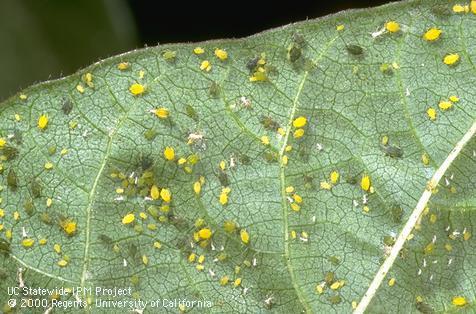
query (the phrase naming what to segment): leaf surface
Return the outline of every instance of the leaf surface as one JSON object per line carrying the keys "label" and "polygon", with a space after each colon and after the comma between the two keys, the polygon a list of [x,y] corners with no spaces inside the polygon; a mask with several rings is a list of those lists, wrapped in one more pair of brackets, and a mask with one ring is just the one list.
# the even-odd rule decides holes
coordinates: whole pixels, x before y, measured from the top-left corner
{"label": "leaf surface", "polygon": [[[347,313],[361,300],[432,177],[475,122],[476,95],[473,88],[476,69],[475,14],[454,14],[452,1],[403,1],[368,10],[349,11],[276,29],[243,39],[151,47],[107,59],[68,77],[29,88],[0,106],[0,138],[7,140],[0,152],[5,156],[1,163],[1,248],[5,253],[0,260],[0,304],[7,304],[7,287],[22,284],[33,287],[131,287],[131,295],[120,300],[201,300],[202,307],[160,307],[161,311]],[[463,296],[468,303],[463,309],[470,311],[474,300],[476,265],[473,223],[476,204],[475,141],[469,137],[432,194],[416,226],[367,308],[370,313],[456,311],[462,307],[452,304],[454,296]],[[108,310],[97,307],[96,301],[118,299],[96,294],[79,297],[92,304],[84,311],[99,312]],[[434,43],[423,39],[424,32],[433,27],[443,31]],[[444,56],[457,53],[460,59],[453,65],[444,64]],[[384,29],[387,22],[396,21],[400,28],[395,34]],[[38,126],[41,115],[48,116],[47,127]],[[440,101],[451,102],[451,109],[440,109]],[[427,109],[434,108],[437,116],[432,121]],[[205,49],[203,54],[193,53],[196,46]],[[127,69],[118,69],[120,62],[127,62]],[[70,293],[60,300],[76,300]],[[149,302],[146,312],[156,311]],[[205,300],[211,302],[211,308],[204,307]]]}

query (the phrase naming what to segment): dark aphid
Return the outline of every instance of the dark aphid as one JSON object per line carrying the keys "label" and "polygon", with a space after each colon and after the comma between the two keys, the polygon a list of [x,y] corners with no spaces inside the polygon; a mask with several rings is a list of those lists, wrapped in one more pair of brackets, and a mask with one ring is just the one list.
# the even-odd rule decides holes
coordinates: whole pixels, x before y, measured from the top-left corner
{"label": "dark aphid", "polygon": [[380,145],[380,146],[382,150],[385,154],[385,156],[388,156],[392,158],[399,158],[403,157],[403,150],[400,148],[396,146],[392,145]]}
{"label": "dark aphid", "polygon": [[268,116],[262,116],[260,120],[260,121],[264,128],[268,130],[275,131],[281,126],[270,117]]}
{"label": "dark aphid", "polygon": [[218,178],[220,182],[221,186],[225,187],[229,186],[229,181],[228,176],[224,170],[219,169]]}
{"label": "dark aphid", "polygon": [[433,314],[434,312],[433,308],[428,304],[423,302],[418,302],[417,300],[416,304],[416,308],[420,313],[425,314]]}
{"label": "dark aphid", "polygon": [[251,164],[251,160],[249,156],[243,153],[242,153],[238,155],[238,159],[241,164],[244,165],[249,165]]}
{"label": "dark aphid", "polygon": [[400,206],[396,205],[397,206],[393,206],[391,210],[392,218],[395,223],[401,223],[403,214],[403,210]]}
{"label": "dark aphid", "polygon": [[32,199],[28,199],[28,201],[27,199],[23,205],[25,212],[30,216],[34,215],[35,207]]}
{"label": "dark aphid", "polygon": [[314,188],[314,184],[313,182],[314,178],[313,177],[308,175],[304,175],[303,178],[304,183],[304,187],[307,189],[311,189]]}
{"label": "dark aphid", "polygon": [[194,120],[194,121],[198,121],[198,114],[195,109],[190,105],[188,103],[185,107],[186,112],[187,116]]}
{"label": "dark aphid", "polygon": [[69,115],[71,112],[73,108],[73,104],[71,100],[68,97],[67,99],[63,99],[62,106],[62,110],[65,115]]}
{"label": "dark aphid", "polygon": [[305,40],[304,36],[299,33],[295,32],[294,34],[293,32],[292,38],[293,42],[300,47],[304,47],[305,45]]}
{"label": "dark aphid", "polygon": [[220,86],[215,82],[214,82],[210,85],[209,90],[209,92],[212,97],[217,98],[219,96],[220,92]]}
{"label": "dark aphid", "polygon": [[340,262],[340,258],[336,256],[330,256],[328,257],[329,263],[330,261],[333,265],[337,266]]}
{"label": "dark aphid", "polygon": [[347,45],[346,48],[347,52],[351,54],[352,55],[356,56],[360,56],[362,55],[364,51],[362,47],[357,45],[351,44],[349,45]]}
{"label": "dark aphid", "polygon": [[450,7],[445,5],[434,5],[433,7],[432,5],[431,11],[434,15],[442,17],[448,17],[452,15],[452,13]]}
{"label": "dark aphid", "polygon": [[301,47],[294,43],[293,43],[291,44],[290,44],[287,50],[287,57],[289,61],[293,63],[297,61],[302,55],[302,52]]}
{"label": "dark aphid", "polygon": [[21,145],[23,141],[23,139],[22,132],[20,130],[16,129],[13,132],[13,139],[17,145]]}
{"label": "dark aphid", "polygon": [[33,180],[31,183],[31,193],[34,199],[35,198],[39,198],[41,196],[42,188],[41,184],[36,180]]}
{"label": "dark aphid", "polygon": [[6,160],[11,160],[15,159],[18,155],[18,149],[15,148],[15,147],[9,146],[7,146],[2,149],[3,156],[5,156]]}
{"label": "dark aphid", "polygon": [[[140,165],[142,170],[144,171],[148,170],[152,167],[154,163],[153,159],[149,156],[145,156],[141,155],[140,160]],[[147,175],[146,176],[147,178]]]}
{"label": "dark aphid", "polygon": [[188,225],[187,221],[183,218],[173,214],[169,214],[169,216],[168,217],[171,224],[180,231],[184,231],[188,229]]}
{"label": "dark aphid", "polygon": [[99,241],[104,245],[107,247],[108,247],[112,246],[113,240],[109,236],[102,234],[98,236]]}
{"label": "dark aphid", "polygon": [[259,56],[249,60],[246,64],[247,69],[251,72],[253,72],[256,68],[260,59],[260,57]]}
{"label": "dark aphid", "polygon": [[15,171],[12,169],[11,168],[7,176],[7,184],[12,190],[16,190],[18,186],[18,178]]}
{"label": "dark aphid", "polygon": [[148,129],[148,130],[144,132],[144,138],[150,141],[154,140],[157,135],[157,132],[156,131],[152,129]]}
{"label": "dark aphid", "polygon": [[0,239],[0,252],[2,252],[6,255],[10,253],[10,243],[5,240],[1,238]]}

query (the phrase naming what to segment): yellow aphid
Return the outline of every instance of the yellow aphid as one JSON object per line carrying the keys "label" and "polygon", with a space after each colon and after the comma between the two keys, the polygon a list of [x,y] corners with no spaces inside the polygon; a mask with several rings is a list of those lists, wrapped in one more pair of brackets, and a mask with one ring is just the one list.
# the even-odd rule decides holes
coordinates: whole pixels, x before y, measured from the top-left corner
{"label": "yellow aphid", "polygon": [[142,261],[144,265],[148,265],[149,261],[148,257],[145,255],[142,256]]}
{"label": "yellow aphid", "polygon": [[223,160],[222,160],[219,165],[220,168],[223,172],[225,170],[226,166],[226,162]]}
{"label": "yellow aphid", "polygon": [[59,244],[54,244],[53,248],[56,253],[59,254],[61,253],[61,245]]}
{"label": "yellow aphid", "polygon": [[439,106],[440,109],[444,111],[451,109],[453,105],[453,103],[449,101],[441,101],[438,106]]}
{"label": "yellow aphid", "polygon": [[62,149],[60,153],[61,155],[62,156],[66,156],[64,155],[68,154],[68,150],[66,149]]}
{"label": "yellow aphid", "polygon": [[322,294],[324,292],[324,288],[323,284],[318,284],[315,289],[318,294]]}
{"label": "yellow aphid", "polygon": [[268,79],[264,68],[263,67],[259,67],[257,72],[256,70],[251,77],[249,79],[250,82],[260,82],[265,81]]}
{"label": "yellow aphid", "polygon": [[330,175],[330,179],[332,184],[336,184],[339,180],[340,176],[339,172],[335,171],[332,171]]}
{"label": "yellow aphid", "polygon": [[205,256],[204,255],[200,255],[198,259],[198,263],[201,264],[203,264],[205,261]]}
{"label": "yellow aphid", "polygon": [[20,215],[18,211],[15,211],[13,214],[14,221],[15,219],[16,221],[20,219]]}
{"label": "yellow aphid", "polygon": [[293,186],[289,186],[285,188],[285,192],[287,193],[291,193],[294,192],[294,187]]}
{"label": "yellow aphid", "polygon": [[226,51],[222,49],[217,49],[219,48],[215,49],[214,53],[216,57],[222,61],[226,60],[228,57],[228,55]]}
{"label": "yellow aphid", "polygon": [[392,285],[393,287],[396,281],[396,279],[395,278],[391,278],[388,282],[388,286],[392,287]]}
{"label": "yellow aphid", "polygon": [[470,8],[472,13],[475,14],[476,14],[476,0],[472,0],[470,4]]}
{"label": "yellow aphid", "polygon": [[5,147],[5,146],[7,142],[5,138],[0,138],[0,149],[4,147]]}
{"label": "yellow aphid", "polygon": [[268,136],[262,136],[261,139],[262,144],[267,145],[271,144],[270,143],[270,140]]}
{"label": "yellow aphid", "polygon": [[123,194],[124,193],[124,189],[122,188],[116,188],[116,193],[119,194]]}
{"label": "yellow aphid", "polygon": [[366,213],[368,213],[370,210],[370,206],[369,208],[366,204],[363,208],[362,206],[362,210]]}
{"label": "yellow aphid", "polygon": [[85,74],[83,78],[87,85],[91,88],[95,87],[94,86],[93,81],[92,83],[93,79],[93,75],[89,72]]}
{"label": "yellow aphid", "polygon": [[29,248],[33,246],[35,242],[35,240],[30,238],[27,238],[22,240],[22,246],[26,248]]}
{"label": "yellow aphid", "polygon": [[144,70],[140,70],[139,73],[139,78],[142,79],[144,78],[145,72]]}
{"label": "yellow aphid", "polygon": [[240,236],[241,240],[244,244],[248,244],[249,242],[249,234],[246,229],[241,229],[240,232]]}
{"label": "yellow aphid", "polygon": [[431,107],[429,108],[428,108],[426,112],[428,117],[431,121],[435,121],[436,119],[437,113],[435,109]]}
{"label": "yellow aphid", "polygon": [[286,133],[284,129],[280,127],[280,128],[277,129],[277,133],[282,136],[284,136]]}
{"label": "yellow aphid", "polygon": [[291,145],[287,145],[285,148],[285,152],[290,152],[292,150],[292,146]]}
{"label": "yellow aphid", "polygon": [[352,304],[352,309],[355,310],[357,308],[358,304],[356,301],[352,301],[351,306]]}
{"label": "yellow aphid", "polygon": [[424,165],[428,165],[430,163],[430,159],[428,155],[429,154],[423,153],[425,154],[422,154],[421,158],[422,162]]}
{"label": "yellow aphid", "polygon": [[5,214],[4,210],[0,208],[0,218],[3,218]]}
{"label": "yellow aphid", "polygon": [[459,102],[459,97],[455,95],[453,95],[449,97],[449,100],[454,103]]}
{"label": "yellow aphid", "polygon": [[44,167],[46,170],[50,170],[53,169],[54,166],[53,163],[49,162],[46,162],[44,166]]}
{"label": "yellow aphid", "polygon": [[296,212],[299,212],[301,208],[297,203],[291,203],[290,205],[292,210]]}
{"label": "yellow aphid", "polygon": [[456,306],[465,306],[467,303],[466,298],[462,296],[456,296],[452,298],[452,304]]}
{"label": "yellow aphid", "polygon": [[293,127],[297,128],[301,128],[305,126],[307,122],[307,121],[306,117],[302,116],[295,118],[293,122]]}
{"label": "yellow aphid", "polygon": [[225,205],[228,203],[228,194],[223,192],[223,190],[219,197],[219,200],[220,204]]}
{"label": "yellow aphid", "polygon": [[139,215],[140,218],[144,220],[147,219],[148,216],[147,215],[145,212],[140,212]]}
{"label": "yellow aphid", "polygon": [[81,85],[83,84],[79,84],[76,86],[76,90],[80,93],[83,94],[85,90],[83,86]]}
{"label": "yellow aphid", "polygon": [[10,240],[12,237],[12,231],[11,229],[7,229],[6,231],[5,229],[5,237]]}
{"label": "yellow aphid", "polygon": [[193,189],[196,195],[197,193],[197,195],[200,194],[201,190],[201,185],[200,181],[196,181],[193,185]]}
{"label": "yellow aphid", "polygon": [[21,100],[25,100],[29,97],[28,96],[24,94],[20,94],[19,97]]}
{"label": "yellow aphid", "polygon": [[300,204],[303,201],[301,196],[297,194],[293,194],[292,196],[295,202]]}
{"label": "yellow aphid", "polygon": [[211,63],[207,60],[205,60],[201,62],[200,67],[201,70],[208,72],[210,71],[212,67]]}
{"label": "yellow aphid", "polygon": [[221,286],[225,286],[227,285],[229,281],[229,277],[225,275],[225,277],[224,275],[221,279],[220,277],[220,282],[219,280]]}
{"label": "yellow aphid", "polygon": [[236,278],[238,279],[235,279],[234,283],[234,287],[237,287],[241,285],[242,279],[240,278]]}
{"label": "yellow aphid", "polygon": [[163,188],[165,189],[162,189],[160,193],[161,197],[163,200],[164,201],[168,203],[171,201],[171,196],[172,198],[171,191],[169,189]]}
{"label": "yellow aphid", "polygon": [[284,155],[284,157],[283,155],[281,161],[283,165],[287,165],[289,160],[288,156]]}
{"label": "yellow aphid", "polygon": [[464,13],[465,11],[465,7],[459,4],[455,4],[457,5],[454,5],[452,9],[454,11],[452,12],[459,13]]}
{"label": "yellow aphid", "polygon": [[42,245],[48,244],[47,243],[47,239],[43,238],[39,240],[39,244]]}
{"label": "yellow aphid", "polygon": [[460,59],[460,58],[459,54],[455,53],[452,53],[448,54],[444,57],[443,62],[447,65],[455,65]]}
{"label": "yellow aphid", "polygon": [[436,28],[430,28],[423,36],[424,39],[428,41],[436,41],[440,36],[442,32],[440,29]]}
{"label": "yellow aphid", "polygon": [[150,193],[150,197],[154,200],[158,200],[160,197],[160,189],[155,185],[154,184],[151,188]]}
{"label": "yellow aphid", "polygon": [[193,51],[194,54],[199,55],[204,53],[205,51],[203,48],[199,47],[195,47]]}
{"label": "yellow aphid", "polygon": [[130,91],[132,95],[137,96],[141,95],[145,92],[146,88],[141,84],[135,83],[130,86],[129,91]]}
{"label": "yellow aphid", "polygon": [[77,223],[72,220],[69,219],[61,223],[61,225],[64,231],[67,235],[74,235],[76,231],[77,227]]}
{"label": "yellow aphid", "polygon": [[329,182],[325,181],[321,181],[320,184],[320,188],[326,190],[331,190],[332,186]]}
{"label": "yellow aphid", "polygon": [[59,260],[57,264],[59,265],[57,266],[63,267],[67,266],[68,262],[64,259],[60,259],[62,260]]}
{"label": "yellow aphid", "polygon": [[237,226],[235,222],[231,221],[227,220],[229,221],[225,221],[223,226],[224,230],[228,233],[232,233],[235,232]]}
{"label": "yellow aphid", "polygon": [[123,71],[128,69],[130,65],[128,62],[122,62],[118,64],[117,67],[119,70]]}
{"label": "yellow aphid", "polygon": [[292,239],[296,239],[297,235],[296,231],[294,230],[293,229],[290,233],[290,236]]}
{"label": "yellow aphid", "polygon": [[38,120],[38,128],[40,128],[42,130],[46,129],[48,125],[49,120],[48,116],[43,114],[43,115],[40,116]]}
{"label": "yellow aphid", "polygon": [[400,29],[400,24],[394,21],[390,21],[385,24],[385,27],[388,32],[395,33],[399,31]]}
{"label": "yellow aphid", "polygon": [[339,281],[335,281],[337,282],[332,283],[330,287],[330,289],[335,290],[339,289],[341,286],[341,282]]}
{"label": "yellow aphid", "polygon": [[153,245],[155,247],[153,248],[159,249],[163,246],[162,245],[159,241],[155,241]]}
{"label": "yellow aphid", "polygon": [[472,236],[471,232],[470,232],[466,230],[464,230],[463,235],[463,239],[464,241],[468,241],[471,237]]}
{"label": "yellow aphid", "polygon": [[195,253],[191,253],[188,257],[188,261],[191,263],[193,263],[196,259],[196,255]]}
{"label": "yellow aphid", "polygon": [[50,198],[48,198],[46,202],[46,204],[47,208],[51,207],[53,202],[54,201]]}
{"label": "yellow aphid", "polygon": [[165,119],[168,118],[169,114],[169,110],[166,108],[163,107],[152,110],[152,111],[156,116],[157,117],[161,119]]}
{"label": "yellow aphid", "polygon": [[343,31],[345,28],[346,27],[342,24],[338,25],[337,24],[336,30],[339,31]]}
{"label": "yellow aphid", "polygon": [[165,159],[170,160],[174,160],[175,156],[175,152],[173,148],[171,147],[166,147],[163,154],[164,154]]}
{"label": "yellow aphid", "polygon": [[293,135],[293,137],[297,139],[303,137],[305,132],[304,129],[301,128],[296,130],[295,131]]}
{"label": "yellow aphid", "polygon": [[132,223],[135,219],[135,215],[132,213],[128,213],[130,214],[125,215],[122,220],[123,225],[124,224],[128,224]]}
{"label": "yellow aphid", "polygon": [[212,234],[212,231],[208,228],[204,228],[200,230],[199,229],[198,234],[199,238],[202,239],[206,240],[211,238]]}

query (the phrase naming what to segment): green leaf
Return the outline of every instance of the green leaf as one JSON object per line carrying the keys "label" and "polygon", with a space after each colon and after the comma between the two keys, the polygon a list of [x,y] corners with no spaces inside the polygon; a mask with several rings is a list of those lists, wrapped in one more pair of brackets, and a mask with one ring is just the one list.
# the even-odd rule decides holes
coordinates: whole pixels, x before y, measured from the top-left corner
{"label": "green leaf", "polygon": [[[95,302],[109,300],[137,301],[124,306],[139,309],[138,300],[149,302],[145,312],[170,311],[227,312],[350,313],[354,302],[371,313],[448,312],[473,310],[476,267],[474,231],[476,200],[475,130],[476,16],[471,13],[453,13],[454,2],[426,1],[400,2],[373,9],[344,12],[321,19],[294,24],[243,39],[153,47],[106,59],[70,77],[32,87],[0,105],[0,138],[6,139],[2,152],[2,210],[0,302],[8,312],[7,288],[23,284],[30,287],[81,287],[120,288],[131,295],[113,297],[98,293],[60,296],[60,300],[82,300],[92,303],[85,311],[108,312]],[[443,31],[434,43],[423,39],[423,34],[433,26]],[[458,54],[459,61],[449,66],[442,61],[447,54]],[[401,28],[395,33],[384,30],[388,21],[396,21]],[[181,306],[163,300],[190,300]],[[427,109],[435,108],[436,118],[432,121]],[[123,71],[117,67],[122,61],[130,66]],[[194,54],[195,47],[203,47],[204,54]]]}

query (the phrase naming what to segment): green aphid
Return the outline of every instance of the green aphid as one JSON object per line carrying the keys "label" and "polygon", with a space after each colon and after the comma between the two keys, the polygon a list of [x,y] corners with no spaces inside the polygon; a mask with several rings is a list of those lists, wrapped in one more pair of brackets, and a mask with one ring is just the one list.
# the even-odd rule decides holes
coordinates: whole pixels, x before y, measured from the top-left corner
{"label": "green aphid", "polygon": [[31,183],[31,193],[34,199],[35,198],[39,198],[41,196],[42,188],[41,184],[36,180],[33,180]]}
{"label": "green aphid", "polygon": [[333,272],[326,272],[324,279],[324,280],[327,284],[328,285],[332,285],[330,284],[334,283],[335,279],[335,273]]}
{"label": "green aphid", "polygon": [[135,286],[139,285],[140,281],[140,279],[138,275],[134,275],[132,276],[131,276],[130,280],[133,285]]}
{"label": "green aphid", "polygon": [[0,238],[0,252],[2,252],[6,255],[10,253],[10,243],[5,240],[6,239]]}
{"label": "green aphid", "polygon": [[[2,280],[2,281],[7,279],[7,274],[6,270],[5,270],[2,268],[0,268],[0,280]],[[1,247],[1,243],[0,246],[0,251],[2,251]]]}
{"label": "green aphid", "polygon": [[17,145],[21,145],[23,141],[23,139],[22,132],[20,130],[16,129],[13,132],[13,139]]}
{"label": "green aphid", "polygon": [[346,46],[346,49],[348,53],[355,56],[359,56],[363,55],[364,51],[364,49],[360,46],[352,44]]}
{"label": "green aphid", "polygon": [[247,155],[243,153],[239,153],[241,154],[238,154],[238,161],[243,165],[250,165],[251,163],[251,158]]}
{"label": "green aphid", "polygon": [[425,314],[431,314],[435,313],[435,312],[432,307],[428,304],[423,302],[416,302],[416,308],[420,313]]}
{"label": "green aphid", "polygon": [[315,187],[313,182],[314,178],[313,177],[308,175],[304,175],[303,178],[304,183],[304,187],[307,189],[311,189]]}
{"label": "green aphid", "polygon": [[219,96],[220,92],[220,86],[215,82],[214,82],[210,85],[209,89],[209,93],[213,98],[217,98]]}
{"label": "green aphid", "polygon": [[275,131],[281,126],[269,116],[262,116],[260,119],[260,123],[262,124],[264,128],[268,130]]}
{"label": "green aphid", "polygon": [[144,132],[144,138],[148,140],[149,141],[151,141],[155,139],[157,135],[157,132],[156,131],[152,129],[148,129],[148,130]]}
{"label": "green aphid", "polygon": [[7,184],[12,190],[16,190],[18,186],[18,178],[15,171],[12,169],[11,168],[7,176]]}
{"label": "green aphid", "polygon": [[173,214],[174,213],[170,213],[168,217],[169,220],[172,225],[180,231],[184,231],[188,229],[189,227],[189,225],[186,219]]}
{"label": "green aphid", "polygon": [[46,224],[49,225],[53,224],[53,220],[50,215],[46,212],[42,212],[44,213],[41,213],[40,217],[40,221],[41,221]]}
{"label": "green aphid", "polygon": [[49,155],[54,155],[56,153],[57,149],[56,145],[48,147],[48,151]]}
{"label": "green aphid", "polygon": [[388,144],[389,145],[380,145],[381,150],[385,153],[385,156],[388,156],[392,158],[402,158],[403,156],[403,150],[400,148],[396,146]]}
{"label": "green aphid", "polygon": [[300,47],[304,47],[306,43],[305,40],[304,36],[302,34],[295,32],[292,36],[292,41],[297,45]]}
{"label": "green aphid", "polygon": [[287,51],[287,57],[289,61],[293,63],[297,61],[302,55],[302,51],[301,47],[294,43],[291,43],[288,48]]}
{"label": "green aphid", "polygon": [[2,151],[2,155],[5,156],[6,160],[11,160],[15,159],[18,155],[18,149],[14,147],[10,146],[5,146]]}
{"label": "green aphid", "polygon": [[175,52],[177,51],[168,50],[164,50],[166,51],[162,52],[162,56],[164,59],[165,60],[169,62],[174,62],[176,58],[177,53]]}
{"label": "green aphid", "polygon": [[340,258],[336,256],[331,256],[329,258],[328,256],[329,263],[330,261],[333,265],[337,266],[340,262]]}
{"label": "green aphid", "polygon": [[188,104],[185,106],[186,114],[186,115],[192,119],[197,122],[199,118],[198,115],[198,114],[194,108],[194,107]]}
{"label": "green aphid", "polygon": [[394,245],[396,240],[395,237],[387,235],[383,237],[383,243],[387,246],[392,246]]}
{"label": "green aphid", "polygon": [[108,246],[112,245],[113,240],[109,236],[102,234],[98,236],[99,241],[104,244]]}
{"label": "green aphid", "polygon": [[390,64],[384,63],[380,65],[380,71],[384,74],[388,75],[392,75],[394,71],[394,69],[392,65]]}
{"label": "green aphid", "polygon": [[269,163],[273,163],[277,162],[279,158],[278,159],[279,155],[275,152],[269,151],[265,151],[267,152],[264,152],[264,159]]}
{"label": "green aphid", "polygon": [[331,302],[333,304],[339,304],[342,300],[340,295],[335,295],[328,297],[329,302]]}
{"label": "green aphid", "polygon": [[28,199],[23,205],[23,207],[26,213],[30,216],[34,215],[35,207],[32,199]]}
{"label": "green aphid", "polygon": [[159,216],[159,208],[157,207],[158,206],[152,205],[147,208],[147,212],[154,218],[157,219]]}

